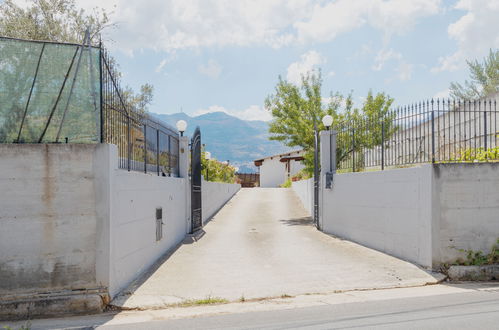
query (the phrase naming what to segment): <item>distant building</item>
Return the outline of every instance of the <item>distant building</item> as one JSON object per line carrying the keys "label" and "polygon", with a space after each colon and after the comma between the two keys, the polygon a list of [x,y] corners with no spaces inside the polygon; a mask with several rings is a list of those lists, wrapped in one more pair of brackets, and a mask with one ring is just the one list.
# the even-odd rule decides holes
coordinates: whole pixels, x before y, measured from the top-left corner
{"label": "distant building", "polygon": [[259,167],[260,179],[260,187],[278,187],[291,177],[297,173],[305,167],[302,163],[304,152],[303,150],[290,152],[271,156],[260,159],[254,161],[255,166]]}

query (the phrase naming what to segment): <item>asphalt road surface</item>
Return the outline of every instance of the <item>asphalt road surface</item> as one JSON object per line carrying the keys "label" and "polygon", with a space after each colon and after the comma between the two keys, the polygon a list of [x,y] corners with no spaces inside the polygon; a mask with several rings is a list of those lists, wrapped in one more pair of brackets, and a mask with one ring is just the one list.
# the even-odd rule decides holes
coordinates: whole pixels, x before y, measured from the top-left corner
{"label": "asphalt road surface", "polygon": [[499,289],[451,294],[423,297],[341,304],[273,311],[242,313],[174,320],[154,321],[133,324],[101,326],[96,328],[113,330],[124,329],[405,329],[499,329]]}

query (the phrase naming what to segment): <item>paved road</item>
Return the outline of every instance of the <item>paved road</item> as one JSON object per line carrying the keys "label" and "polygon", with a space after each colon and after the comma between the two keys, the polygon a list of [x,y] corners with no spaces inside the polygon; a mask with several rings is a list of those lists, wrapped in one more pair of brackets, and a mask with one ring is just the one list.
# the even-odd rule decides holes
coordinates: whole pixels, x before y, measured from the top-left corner
{"label": "paved road", "polygon": [[127,307],[157,308],[187,300],[218,297],[233,301],[256,298],[331,292],[343,290],[421,285],[428,283],[435,283],[436,279],[414,265],[355,244],[332,237],[316,230],[298,198],[291,189],[254,188],[241,190],[205,227],[206,234],[197,242],[183,245],[150,276],[127,290],[130,294],[126,294],[115,300],[114,304]]}
{"label": "paved road", "polygon": [[245,329],[499,329],[499,289],[494,291],[481,291],[413,298],[386,300],[380,301],[330,305],[284,310],[246,313],[161,321],[153,321],[131,324],[101,326],[96,329],[122,330],[129,329]]}
{"label": "paved road", "polygon": [[[30,330],[69,329],[184,329],[211,329],[215,328],[242,329],[260,328],[265,329],[300,328],[311,329],[336,328],[373,328],[398,329],[402,328],[475,329],[497,329],[499,305],[499,281],[486,283],[451,283],[414,287],[377,290],[353,291],[329,294],[303,295],[291,298],[279,298],[250,302],[242,302],[205,306],[179,307],[153,310],[112,312],[95,315],[81,316],[31,321]],[[21,328],[27,322],[0,322],[0,326],[8,325],[15,330]]]}

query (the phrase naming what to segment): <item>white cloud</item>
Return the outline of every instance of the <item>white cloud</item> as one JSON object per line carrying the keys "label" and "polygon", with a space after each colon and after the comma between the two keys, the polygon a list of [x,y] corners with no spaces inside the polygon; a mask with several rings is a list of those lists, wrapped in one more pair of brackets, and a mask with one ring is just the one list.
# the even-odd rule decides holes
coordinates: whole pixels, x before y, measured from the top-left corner
{"label": "white cloud", "polygon": [[433,72],[450,71],[454,71],[464,67],[466,59],[479,59],[485,56],[490,48],[499,48],[499,0],[459,0],[455,6],[455,9],[463,10],[467,12],[455,22],[449,25],[448,30],[449,37],[457,42],[458,50],[451,54],[438,59],[439,64],[430,70]]}
{"label": "white cloud", "polygon": [[307,41],[311,40],[324,42],[329,41],[341,34],[363,26],[367,24],[384,32],[386,41],[393,34],[403,34],[412,28],[420,18],[438,13],[440,9],[440,0],[390,0],[386,1],[380,0],[340,0],[336,1],[321,2],[325,5],[317,4],[315,5],[310,19],[298,22],[294,25],[298,33],[299,40],[303,41]]}
{"label": "white cloud", "polygon": [[222,69],[221,65],[219,63],[212,59],[210,59],[206,65],[203,64],[198,66],[198,71],[202,74],[215,79],[219,77],[221,73]]}
{"label": "white cloud", "polygon": [[389,78],[388,81],[395,79],[402,81],[408,81],[412,76],[413,69],[413,65],[405,61],[401,53],[397,52],[392,49],[387,50],[381,49],[376,56],[374,65],[371,67],[375,71],[381,71],[385,67],[386,63],[392,61],[396,63],[396,65],[394,69],[395,73],[395,77]]}
{"label": "white cloud", "polygon": [[337,74],[336,73],[335,71],[331,71],[328,73],[328,77],[333,77]]}
{"label": "white cloud", "polygon": [[399,64],[396,69],[397,74],[397,78],[401,81],[405,81],[409,80],[412,76],[413,69],[413,65],[402,60]]}
{"label": "white cloud", "polygon": [[318,69],[318,66],[325,63],[326,61],[325,57],[319,53],[313,50],[311,50],[301,56],[299,61],[290,64],[287,69],[287,80],[292,83],[297,85],[301,83],[302,76],[303,76]]}
{"label": "white cloud", "polygon": [[[151,49],[164,51],[215,46],[244,46],[261,45],[275,48],[300,43],[327,42],[342,34],[363,26],[368,25],[382,31],[386,36],[403,33],[410,29],[423,17],[435,14],[439,11],[440,0],[253,0],[149,0],[145,3],[141,0],[79,0],[78,5],[88,10],[98,6],[115,13],[110,17],[118,24],[118,28],[108,32],[108,37],[116,41],[112,46],[130,54],[141,49]],[[22,3],[26,0],[15,0]]]}
{"label": "white cloud", "polygon": [[386,62],[390,61],[391,60],[398,60],[398,61],[402,60],[402,55],[398,52],[396,52],[392,49],[386,50],[382,49],[377,54],[375,59],[375,63],[372,68],[374,71],[378,71],[382,70]]}
{"label": "white cloud", "polygon": [[194,112],[194,116],[202,115],[208,113],[219,112],[223,112],[236,117],[240,119],[252,121],[253,120],[270,121],[272,118],[270,112],[261,107],[257,105],[252,105],[245,109],[241,110],[231,110],[221,106],[216,105],[212,105],[206,109],[200,109]]}
{"label": "white cloud", "polygon": [[157,73],[161,72],[166,64],[168,63],[168,60],[167,59],[163,59],[156,68],[155,71]]}
{"label": "white cloud", "polygon": [[[119,24],[118,29],[109,32],[109,37],[116,41],[114,46],[124,51],[136,51],[142,48],[146,48],[163,51],[204,47],[233,45],[238,46],[263,45],[273,47],[279,47],[292,43],[295,38],[292,31],[288,31],[293,22],[300,20],[310,11],[312,0],[240,0],[236,1],[216,0],[149,0],[145,3],[140,0],[108,0],[105,6],[109,8],[116,4],[115,14],[111,17]],[[96,0],[83,0],[78,2],[86,9],[96,4]]]}

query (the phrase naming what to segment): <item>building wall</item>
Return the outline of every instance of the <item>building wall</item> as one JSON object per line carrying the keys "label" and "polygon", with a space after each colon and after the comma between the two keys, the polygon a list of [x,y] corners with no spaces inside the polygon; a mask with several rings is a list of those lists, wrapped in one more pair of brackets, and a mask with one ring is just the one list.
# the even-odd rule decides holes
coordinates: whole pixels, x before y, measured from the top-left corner
{"label": "building wall", "polygon": [[309,178],[311,179],[297,181],[292,183],[292,189],[297,195],[301,201],[304,207],[309,213],[311,216],[313,213],[313,178]]}
{"label": "building wall", "polygon": [[237,184],[233,184],[216,182],[202,181],[202,213],[203,223],[207,222],[210,218],[214,216],[217,211],[221,208],[241,189],[241,185]]}
{"label": "building wall", "polygon": [[270,187],[279,187],[285,180],[285,164],[281,162],[279,157],[274,157],[271,159],[269,158],[264,160],[259,170],[260,172],[260,186],[265,188]]}
{"label": "building wall", "polygon": [[305,165],[300,161],[291,161],[290,164],[290,176],[292,176],[296,174],[300,171],[305,168]]}
{"label": "building wall", "polygon": [[[265,158],[259,170],[260,174],[260,187],[278,187],[286,181],[288,177],[288,172],[286,168],[286,163],[280,162],[281,156],[275,156],[273,157]],[[289,175],[293,176],[305,167],[300,161],[296,161],[292,160],[290,163],[290,170]],[[303,155],[303,151],[290,152],[291,156],[296,156]]]}
{"label": "building wall", "polygon": [[93,166],[99,145],[80,145],[64,144],[40,145],[0,144],[0,294],[4,293],[89,288],[96,288],[96,237],[97,221],[94,191],[94,175]]}

